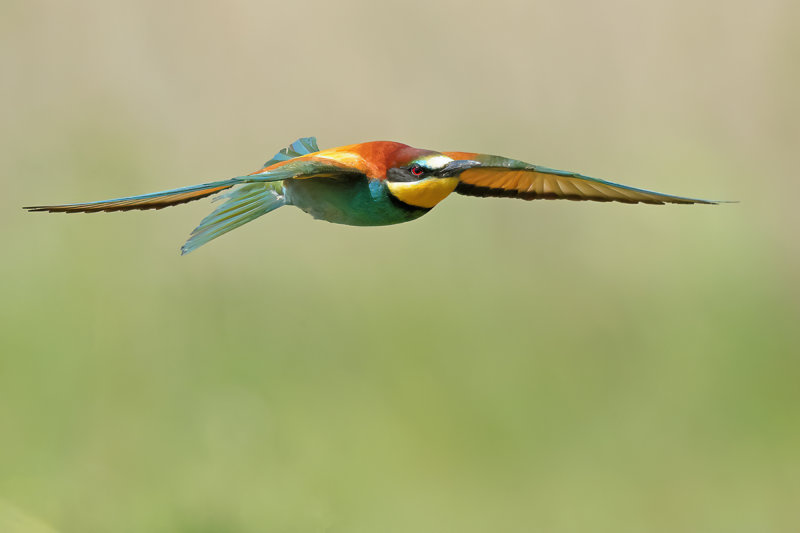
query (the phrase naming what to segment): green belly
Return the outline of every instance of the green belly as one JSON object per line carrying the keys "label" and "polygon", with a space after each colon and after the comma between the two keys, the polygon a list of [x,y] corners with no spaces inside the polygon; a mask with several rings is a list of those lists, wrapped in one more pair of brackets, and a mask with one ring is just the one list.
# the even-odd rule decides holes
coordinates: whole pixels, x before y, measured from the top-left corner
{"label": "green belly", "polygon": [[395,224],[417,219],[430,209],[416,208],[395,200],[390,196],[386,187],[382,182],[364,177],[350,177],[348,178],[322,178],[288,179],[283,182],[287,203],[298,207],[315,218],[335,223],[358,226],[373,226]]}

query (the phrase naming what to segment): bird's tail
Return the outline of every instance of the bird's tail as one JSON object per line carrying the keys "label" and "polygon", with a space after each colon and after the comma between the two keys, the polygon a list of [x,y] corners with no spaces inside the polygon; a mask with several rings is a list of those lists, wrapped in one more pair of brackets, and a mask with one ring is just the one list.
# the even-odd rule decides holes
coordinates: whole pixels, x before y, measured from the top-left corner
{"label": "bird's tail", "polygon": [[202,220],[200,224],[193,230],[190,237],[181,249],[182,255],[186,254],[214,239],[281,206],[286,204],[282,181],[268,182],[246,183],[212,200],[226,200],[216,210]]}
{"label": "bird's tail", "polygon": [[221,181],[135,196],[86,203],[25,207],[28,211],[37,212],[63,212],[67,213],[159,209],[192,201],[210,196],[241,182],[234,179]]}

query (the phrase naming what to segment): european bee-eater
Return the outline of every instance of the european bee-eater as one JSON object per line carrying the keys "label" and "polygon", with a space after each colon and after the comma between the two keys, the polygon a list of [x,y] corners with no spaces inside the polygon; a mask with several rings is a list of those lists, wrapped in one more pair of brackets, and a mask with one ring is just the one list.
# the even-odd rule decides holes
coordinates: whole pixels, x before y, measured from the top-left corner
{"label": "european bee-eater", "polygon": [[315,218],[335,223],[359,226],[389,225],[410,221],[423,216],[451,193],[482,197],[508,197],[526,199],[563,199],[658,204],[715,204],[719,202],[663,194],[622,185],[574,173],[547,168],[504,157],[464,152],[440,152],[416,148],[396,142],[380,141],[362,143],[320,151],[314,137],[299,139],[278,153],[258,170],[247,175],[209,183],[136,196],[86,203],[25,207],[31,211],[66,212],[86,212],[158,209],[184,203],[220,193],[214,200],[225,200],[195,228],[181,250],[186,254],[211,240],[283,205],[294,205]]}

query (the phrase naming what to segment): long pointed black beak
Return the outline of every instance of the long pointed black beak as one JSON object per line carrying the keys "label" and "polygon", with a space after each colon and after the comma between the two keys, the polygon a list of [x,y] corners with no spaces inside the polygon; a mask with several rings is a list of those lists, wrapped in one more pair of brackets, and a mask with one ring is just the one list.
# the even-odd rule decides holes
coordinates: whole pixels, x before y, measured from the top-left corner
{"label": "long pointed black beak", "polygon": [[439,175],[441,177],[449,177],[456,176],[467,170],[481,165],[481,162],[470,160],[454,160],[446,165],[440,170]]}

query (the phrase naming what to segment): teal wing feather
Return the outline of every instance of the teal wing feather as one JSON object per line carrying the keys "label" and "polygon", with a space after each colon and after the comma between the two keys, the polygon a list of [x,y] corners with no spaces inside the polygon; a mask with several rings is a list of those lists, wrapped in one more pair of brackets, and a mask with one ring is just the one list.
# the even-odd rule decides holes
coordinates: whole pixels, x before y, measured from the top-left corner
{"label": "teal wing feather", "polygon": [[181,249],[182,256],[187,254],[206,243],[285,204],[285,200],[282,183],[270,183],[259,182],[240,185],[223,194],[218,195],[213,201],[225,200],[224,202],[205,218],[201,222],[192,232],[190,237]]}
{"label": "teal wing feather", "polygon": [[283,162],[298,157],[320,151],[315,137],[305,137],[297,140],[288,147],[281,150],[263,165],[263,167],[268,167],[278,163]]}

